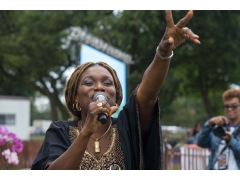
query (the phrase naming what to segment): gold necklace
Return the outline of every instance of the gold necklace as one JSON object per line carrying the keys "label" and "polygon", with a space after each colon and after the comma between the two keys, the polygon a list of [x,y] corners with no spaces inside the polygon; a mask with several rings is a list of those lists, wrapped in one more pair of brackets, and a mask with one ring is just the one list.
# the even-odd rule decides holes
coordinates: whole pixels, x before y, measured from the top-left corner
{"label": "gold necklace", "polygon": [[[101,151],[100,146],[99,140],[110,130],[112,123],[111,121],[110,124],[107,130],[105,130],[107,131],[103,133],[100,137],[96,139],[91,136],[91,138],[95,140],[94,144],[95,146],[95,152],[98,153]],[[82,124],[81,122],[81,129],[83,129]]]}

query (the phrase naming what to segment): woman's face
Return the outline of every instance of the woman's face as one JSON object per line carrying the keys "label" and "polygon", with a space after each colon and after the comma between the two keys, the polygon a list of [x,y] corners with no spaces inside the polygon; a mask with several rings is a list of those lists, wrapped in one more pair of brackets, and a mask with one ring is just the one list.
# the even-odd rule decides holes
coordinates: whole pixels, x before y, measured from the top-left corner
{"label": "woman's face", "polygon": [[93,97],[96,92],[103,92],[106,94],[107,100],[110,105],[110,106],[114,106],[116,101],[116,90],[113,77],[109,71],[103,67],[98,65],[96,65],[88,68],[84,71],[80,78],[78,86],[76,101],[79,103],[82,110],[82,115],[85,116],[87,115],[88,109],[90,103],[93,102]]}

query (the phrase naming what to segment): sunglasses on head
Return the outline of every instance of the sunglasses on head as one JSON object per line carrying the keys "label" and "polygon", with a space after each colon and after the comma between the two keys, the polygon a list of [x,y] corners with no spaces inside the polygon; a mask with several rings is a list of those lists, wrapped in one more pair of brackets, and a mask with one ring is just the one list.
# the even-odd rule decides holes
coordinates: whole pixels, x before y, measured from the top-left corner
{"label": "sunglasses on head", "polygon": [[239,104],[235,104],[231,105],[223,105],[224,110],[225,109],[229,109],[230,108],[235,110],[236,109],[240,106]]}

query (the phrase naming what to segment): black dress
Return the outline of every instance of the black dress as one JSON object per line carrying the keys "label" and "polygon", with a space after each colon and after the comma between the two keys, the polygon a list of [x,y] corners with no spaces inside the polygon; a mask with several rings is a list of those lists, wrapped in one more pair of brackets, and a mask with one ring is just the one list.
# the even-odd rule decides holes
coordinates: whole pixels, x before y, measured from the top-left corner
{"label": "black dress", "polygon": [[[129,99],[129,100],[120,112],[117,118],[113,118],[113,124],[117,123],[118,127],[119,138],[121,143],[122,152],[123,152],[125,168],[128,170],[155,170],[164,169],[163,164],[163,145],[161,128],[160,121],[160,114],[158,102],[156,103],[151,128],[147,142],[143,143],[141,137],[139,120],[138,115],[138,108],[136,100],[136,90],[134,90]],[[69,137],[69,127],[72,126],[78,127],[77,121],[57,121],[52,123],[46,133],[45,138],[41,147],[32,165],[31,170],[37,170],[44,169],[47,163],[53,161],[63,154],[67,150],[71,144],[71,141]]]}

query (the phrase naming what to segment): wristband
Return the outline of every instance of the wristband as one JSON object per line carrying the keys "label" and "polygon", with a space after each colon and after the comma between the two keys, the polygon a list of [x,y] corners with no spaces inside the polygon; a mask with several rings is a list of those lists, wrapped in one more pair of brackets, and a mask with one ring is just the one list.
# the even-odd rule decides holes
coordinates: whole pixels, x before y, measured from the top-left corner
{"label": "wristband", "polygon": [[159,51],[158,50],[159,45],[158,47],[157,45],[156,51],[158,56],[163,60],[170,60],[173,56],[173,50],[170,56],[168,57],[162,57]]}

